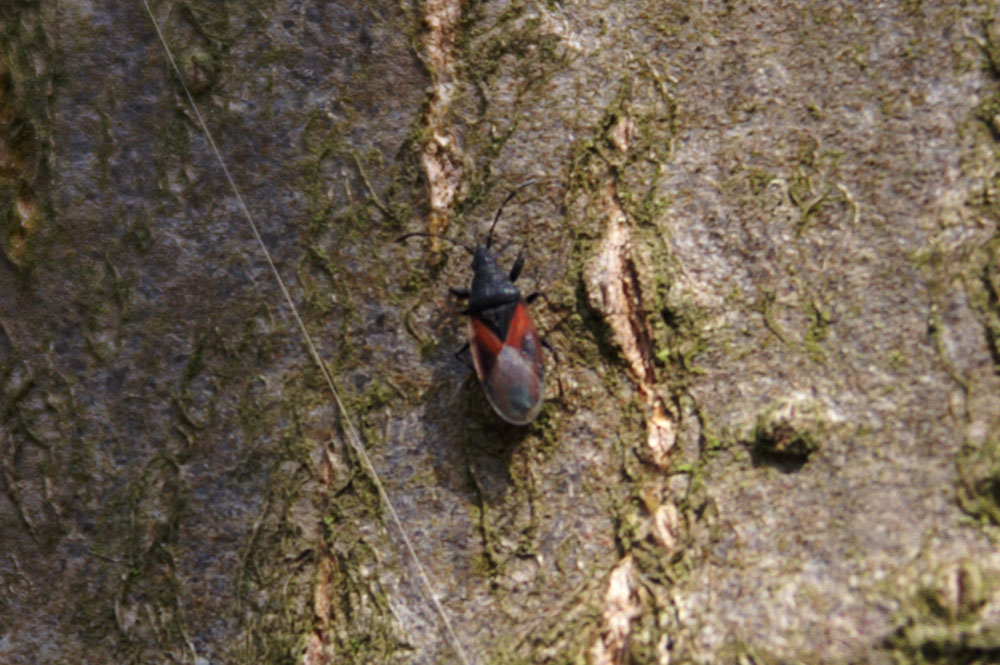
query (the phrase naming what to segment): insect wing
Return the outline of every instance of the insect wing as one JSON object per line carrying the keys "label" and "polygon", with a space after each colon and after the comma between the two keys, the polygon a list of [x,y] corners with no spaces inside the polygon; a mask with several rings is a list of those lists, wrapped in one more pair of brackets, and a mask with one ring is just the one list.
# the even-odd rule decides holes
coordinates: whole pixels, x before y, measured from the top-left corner
{"label": "insect wing", "polygon": [[540,380],[544,369],[540,340],[529,314],[525,304],[521,301],[516,307],[508,329],[505,345],[515,348],[535,365]]}
{"label": "insect wing", "polygon": [[509,326],[506,339],[501,341],[486,324],[475,317],[469,317],[470,347],[477,374],[495,411],[507,422],[520,425],[530,423],[538,414],[542,406],[544,365],[542,360],[540,341],[524,304],[518,303]]}

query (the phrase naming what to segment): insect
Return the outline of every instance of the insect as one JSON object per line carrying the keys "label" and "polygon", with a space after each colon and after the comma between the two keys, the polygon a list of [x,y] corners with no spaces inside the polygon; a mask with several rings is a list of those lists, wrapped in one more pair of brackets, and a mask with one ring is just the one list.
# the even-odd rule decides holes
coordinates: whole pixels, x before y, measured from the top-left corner
{"label": "insect", "polygon": [[469,289],[451,288],[450,293],[468,302],[462,313],[468,315],[468,341],[458,353],[469,350],[477,376],[493,409],[503,420],[516,425],[525,425],[534,420],[540,412],[544,394],[544,364],[541,352],[542,345],[549,346],[539,337],[527,308],[538,296],[537,292],[523,298],[515,283],[524,266],[524,252],[520,252],[509,272],[503,271],[491,249],[494,230],[504,207],[520,189],[534,183],[529,181],[514,189],[499,207],[484,242],[473,247],[448,237],[429,233],[411,233],[398,238],[398,243],[415,236],[441,238],[463,248],[472,255],[472,281]]}

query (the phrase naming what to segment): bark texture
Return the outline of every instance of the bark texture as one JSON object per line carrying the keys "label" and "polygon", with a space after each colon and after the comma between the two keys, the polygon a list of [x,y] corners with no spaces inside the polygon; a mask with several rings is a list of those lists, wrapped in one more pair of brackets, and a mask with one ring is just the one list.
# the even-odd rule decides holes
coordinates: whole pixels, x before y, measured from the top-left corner
{"label": "bark texture", "polygon": [[[996,2],[463,2],[154,0],[150,7],[323,357],[434,591],[428,591],[305,346],[142,4],[15,0],[0,5],[0,651],[1,662],[372,663],[963,663],[994,662],[1000,651],[1000,13]],[[468,285],[468,255],[444,242],[393,242],[403,232],[434,231],[468,244],[482,238],[507,192],[531,179],[504,211],[495,243],[505,265],[526,249],[522,290],[546,292],[533,311],[559,357],[548,366],[548,402],[530,427],[507,426],[493,414],[469,370],[454,356],[466,330],[446,287]]]}

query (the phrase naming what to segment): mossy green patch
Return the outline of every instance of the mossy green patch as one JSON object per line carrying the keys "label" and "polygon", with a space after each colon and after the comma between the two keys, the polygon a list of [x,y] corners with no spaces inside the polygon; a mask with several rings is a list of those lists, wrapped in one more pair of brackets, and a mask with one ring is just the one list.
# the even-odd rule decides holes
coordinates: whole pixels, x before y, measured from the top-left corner
{"label": "mossy green patch", "polygon": [[[1000,375],[1000,254],[1000,234],[995,229],[990,238],[973,246],[949,247],[934,241],[923,251],[914,256],[913,261],[930,279],[930,289],[935,301],[929,325],[938,353],[949,373],[966,396],[966,409],[962,415],[966,421],[987,418],[990,423],[990,432],[984,436],[970,437],[957,453],[955,462],[957,474],[955,496],[960,507],[982,525],[1000,525],[1000,440],[995,435],[997,416],[979,413],[977,398],[982,378],[960,370],[949,354],[945,339],[947,330],[942,312],[950,283],[957,282],[963,285],[968,304],[983,327],[983,336],[992,361],[993,376]],[[981,25],[982,34],[971,36],[979,45],[985,58],[983,65],[993,77],[993,89],[973,111],[974,122],[969,135],[982,149],[979,161],[971,160],[967,168],[975,168],[982,185],[969,192],[967,204],[975,213],[995,224],[1000,220],[999,170],[1000,148],[1000,92],[996,84],[999,78],[1000,24],[994,17],[998,5],[992,1]]]}
{"label": "mossy green patch", "polygon": [[993,436],[980,445],[966,444],[956,459],[956,467],[958,474],[958,482],[956,494],[959,505],[969,514],[984,522],[1000,525],[1000,437]]}
{"label": "mossy green patch", "polygon": [[48,122],[51,111],[51,87],[59,75],[58,59],[40,22],[36,20],[38,10],[29,3],[6,3],[0,10],[0,28],[4,29],[0,43],[0,187],[0,249],[9,263],[21,270],[29,270],[43,254],[43,239],[54,237],[55,230],[45,185],[49,172],[49,149]]}
{"label": "mossy green patch", "polygon": [[1000,572],[971,560],[940,565],[936,570],[926,572],[904,587],[908,592],[896,614],[897,629],[886,639],[884,647],[893,652],[896,662],[918,665],[930,665],[960,663],[964,665],[977,665],[995,662],[1000,650],[1000,627],[991,613],[1000,581]]}

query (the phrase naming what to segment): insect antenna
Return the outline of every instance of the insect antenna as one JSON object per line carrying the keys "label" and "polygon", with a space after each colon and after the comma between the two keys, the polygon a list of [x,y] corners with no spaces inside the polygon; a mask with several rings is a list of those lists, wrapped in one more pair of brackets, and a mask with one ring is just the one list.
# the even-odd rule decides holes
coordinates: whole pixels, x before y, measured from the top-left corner
{"label": "insect antenna", "polygon": [[493,231],[501,215],[503,209],[506,204],[515,197],[516,194],[522,189],[538,182],[536,179],[531,179],[520,184],[511,191],[500,205],[496,213],[487,235],[485,245],[488,250],[491,247]]}

